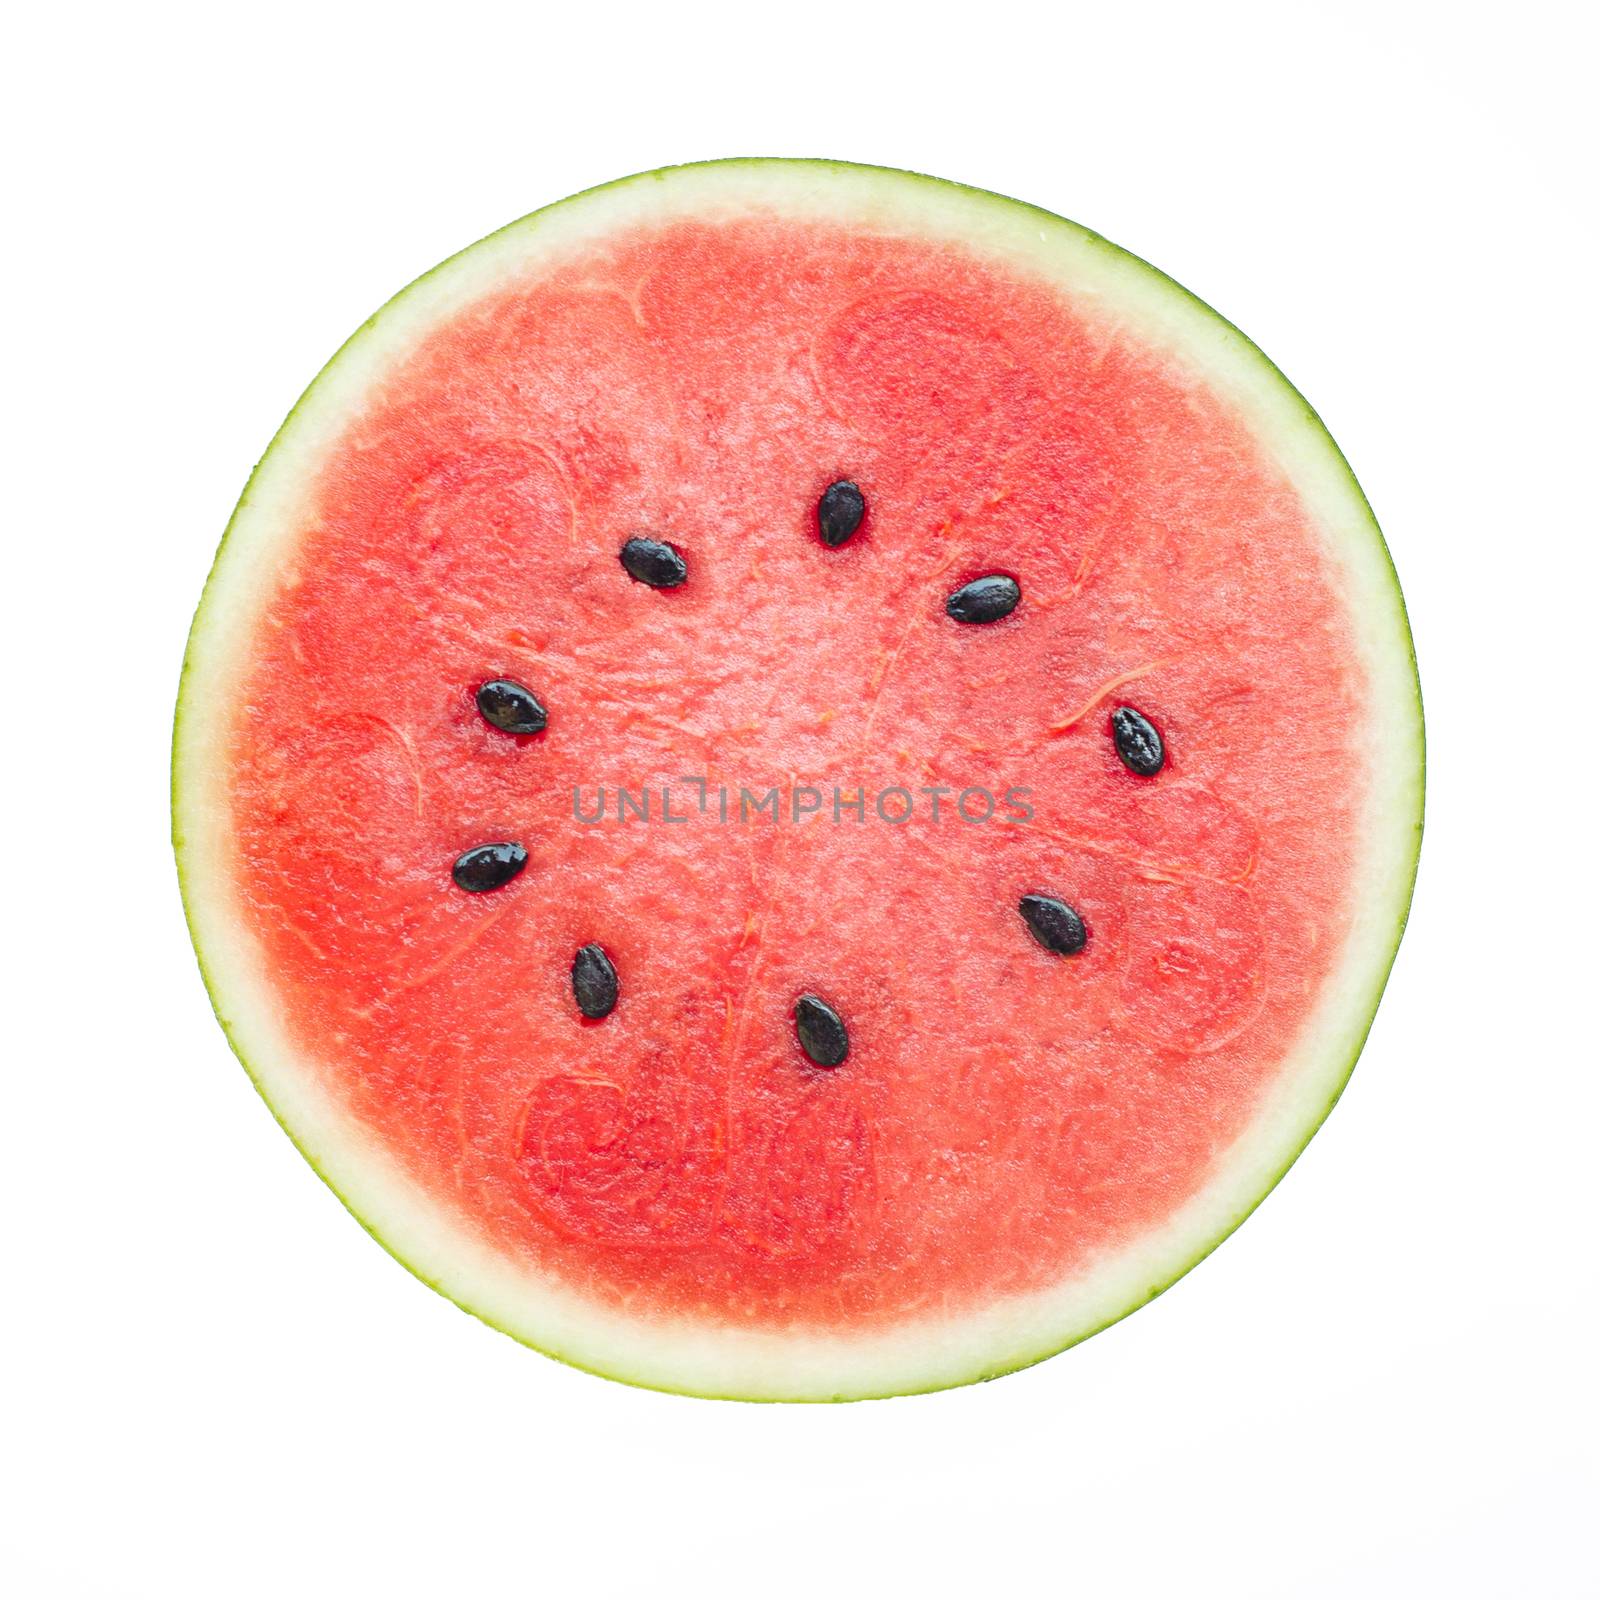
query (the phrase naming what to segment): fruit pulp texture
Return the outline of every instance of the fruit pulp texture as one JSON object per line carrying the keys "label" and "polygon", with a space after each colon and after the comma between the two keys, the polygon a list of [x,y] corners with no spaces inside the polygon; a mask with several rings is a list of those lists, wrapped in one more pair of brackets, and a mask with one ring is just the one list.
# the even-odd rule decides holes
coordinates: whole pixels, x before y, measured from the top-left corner
{"label": "fruit pulp texture", "polygon": [[[1348,883],[1364,778],[1356,736],[1366,690],[1332,564],[1295,490],[1235,413],[1188,371],[1055,288],[948,245],[773,218],[640,228],[539,267],[434,328],[330,450],[240,684],[230,757],[237,896],[309,1069],[428,1191],[512,1258],[601,1303],[743,1324],[861,1329],[1059,1283],[1183,1204],[1252,1114],[1306,1024],[1349,924]],[[849,1062],[823,1073],[798,1049],[792,1007],[811,991],[847,1020]],[[465,849],[499,839],[524,843],[529,868],[502,890],[461,894],[450,867]],[[549,710],[544,733],[511,737],[478,714],[475,690],[499,676],[527,685]],[[1016,907],[1029,892],[1065,899],[1088,927],[1087,948],[1065,959],[1033,940]],[[1143,780],[1118,761],[1108,719],[1125,702],[1150,716],[1167,743],[1166,767]],[[1003,621],[974,629],[945,614],[951,591],[996,571],[1017,578],[1022,601]],[[602,1022],[583,1018],[570,991],[574,952],[593,941],[616,965],[621,1000]],[[689,579],[671,591],[629,580],[617,552],[639,534],[677,546]],[[829,550],[817,534],[818,496],[839,478],[860,484],[868,509],[849,544]],[[962,791],[1026,791],[1027,821],[967,821],[954,809]],[[579,823],[600,788],[652,791],[651,821]],[[777,787],[782,815],[739,815],[738,795]],[[908,790],[911,819],[886,822],[875,798]],[[819,790],[820,808],[794,823],[794,789]]]}

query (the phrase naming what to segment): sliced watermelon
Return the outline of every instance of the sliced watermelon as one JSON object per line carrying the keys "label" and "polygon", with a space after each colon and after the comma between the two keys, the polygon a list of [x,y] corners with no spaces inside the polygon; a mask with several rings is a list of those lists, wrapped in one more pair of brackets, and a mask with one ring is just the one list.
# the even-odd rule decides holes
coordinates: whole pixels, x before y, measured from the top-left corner
{"label": "sliced watermelon", "polygon": [[756,160],[667,170],[586,193],[514,224],[421,278],[361,329],[310,387],[249,482],[194,621],[175,732],[175,840],[192,931],[218,1015],[257,1086],[309,1160],[381,1243],[460,1305],[551,1355],[630,1382],[709,1395],[818,1400],[916,1391],[997,1375],[1064,1348],[1146,1302],[1219,1243],[1271,1188],[1330,1109],[1365,1038],[1406,917],[1421,827],[1422,721],[1408,628],[1393,568],[1359,487],[1313,412],[1250,342],[1164,276],[1074,224],[1006,199],[895,171]]}

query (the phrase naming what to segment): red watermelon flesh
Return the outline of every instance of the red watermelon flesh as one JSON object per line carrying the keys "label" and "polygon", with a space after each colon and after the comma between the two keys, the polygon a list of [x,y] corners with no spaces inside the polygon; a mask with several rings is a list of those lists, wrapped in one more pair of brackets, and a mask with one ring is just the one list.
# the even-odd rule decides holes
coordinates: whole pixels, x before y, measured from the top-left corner
{"label": "red watermelon flesh", "polygon": [[[208,727],[209,825],[226,846],[207,876],[304,1091],[325,1108],[324,1165],[382,1163],[416,1209],[567,1306],[580,1333],[563,1341],[496,1315],[547,1348],[621,1375],[722,1392],[853,1392],[817,1350],[888,1345],[920,1326],[951,1340],[1008,1304],[1032,1308],[1136,1252],[1205,1198],[1271,1109],[1342,983],[1370,893],[1374,798],[1390,786],[1384,695],[1344,552],[1278,436],[1147,324],[971,239],[789,204],[625,209],[587,236],[538,250],[429,312],[305,448]],[[620,1335],[757,1339],[794,1381],[701,1378],[589,1349],[586,1316]],[[797,1044],[792,1008],[803,992],[825,997],[849,1026],[849,1059],[825,1072]],[[550,710],[544,733],[512,737],[479,716],[475,689],[500,676],[526,684]],[[1031,939],[1017,904],[1029,892],[1069,901],[1089,930],[1084,952],[1064,959]],[[494,893],[463,894],[450,879],[460,853],[497,839],[525,845],[528,869]],[[988,627],[952,621],[945,597],[990,572],[1018,580],[1017,609]],[[598,1022],[573,1004],[573,952],[593,942],[615,963],[621,1000]],[[1117,758],[1110,715],[1134,705],[1164,736],[1164,768],[1141,778]],[[671,541],[690,575],[671,591],[631,580],[617,551],[637,535]],[[836,550],[817,538],[817,499],[838,478],[859,484],[868,510],[857,536]],[[618,820],[619,788],[650,813]]]}

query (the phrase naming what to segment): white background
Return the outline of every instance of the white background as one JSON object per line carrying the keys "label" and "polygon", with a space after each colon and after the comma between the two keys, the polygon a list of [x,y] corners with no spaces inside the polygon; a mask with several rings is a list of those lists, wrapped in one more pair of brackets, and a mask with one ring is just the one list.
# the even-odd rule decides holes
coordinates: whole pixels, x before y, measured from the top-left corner
{"label": "white background", "polygon": [[[1575,6],[1139,5],[482,6],[371,5],[24,7],[6,40],[5,594],[7,987],[0,1212],[6,1231],[0,1588],[32,1597],[693,1596],[1571,1597],[1596,1594],[1596,1202],[1595,477],[1594,49]],[[278,1133],[213,1023],[184,935],[166,837],[168,727],[187,622],[233,499],[283,413],[334,346],[393,290],[446,254],[526,210],[627,171],[722,154],[830,155],[913,167],[1015,194],[1077,218],[1161,265],[1247,329],[1316,403],[1371,493],[1406,586],[1423,673],[1430,737],[1430,820],[1414,917],[1365,1058],[1336,1114],[1277,1194],[1212,1260],[1136,1318],[1027,1374],[935,1397],[835,1408],[742,1407],[640,1393],[555,1366],[453,1310],[373,1246]]]}

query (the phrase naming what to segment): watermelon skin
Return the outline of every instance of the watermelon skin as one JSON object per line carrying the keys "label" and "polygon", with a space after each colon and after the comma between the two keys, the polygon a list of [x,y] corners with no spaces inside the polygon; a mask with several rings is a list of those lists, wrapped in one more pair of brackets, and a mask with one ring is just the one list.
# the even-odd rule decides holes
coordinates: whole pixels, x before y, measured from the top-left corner
{"label": "watermelon skin", "polygon": [[[302,397],[252,477],[219,550],[186,654],[174,739],[174,842],[191,930],[218,1020],[263,1097],[302,1153],[369,1232],[416,1275],[492,1325],[572,1365],[647,1387],[736,1399],[834,1400],[924,1391],[996,1376],[1043,1359],[1105,1327],[1161,1292],[1220,1243],[1273,1187],[1333,1107],[1365,1039],[1405,924],[1420,844],[1423,783],[1422,709],[1403,602],[1386,547],[1353,475],[1312,410],[1246,338],[1159,272],[1073,224],[1013,201],[914,175],[825,163],[727,162],[640,175],[546,208],[452,259],[400,294],[349,341]],[[1263,1125],[1252,1149],[1183,1215],[1117,1263],[1090,1294],[1041,1295],[939,1325],[911,1324],[867,1337],[718,1331],[620,1319],[528,1278],[416,1195],[404,1174],[302,1083],[242,936],[217,889],[216,697],[231,624],[248,615],[277,568],[257,508],[298,476],[328,421],[352,404],[364,377],[428,321],[472,298],[474,267],[496,252],[523,249],[544,231],[598,226],[637,213],[774,200],[781,204],[862,207],[913,228],[924,210],[940,229],[1029,254],[1030,266],[1100,260],[1101,270],[1154,324],[1205,351],[1208,374],[1222,369],[1259,410],[1252,419],[1271,438],[1303,489],[1338,507],[1349,533],[1347,555],[1358,572],[1385,747],[1372,808],[1379,840],[1359,932],[1360,955],[1340,977],[1334,1018],[1319,1032],[1317,1069]]]}

